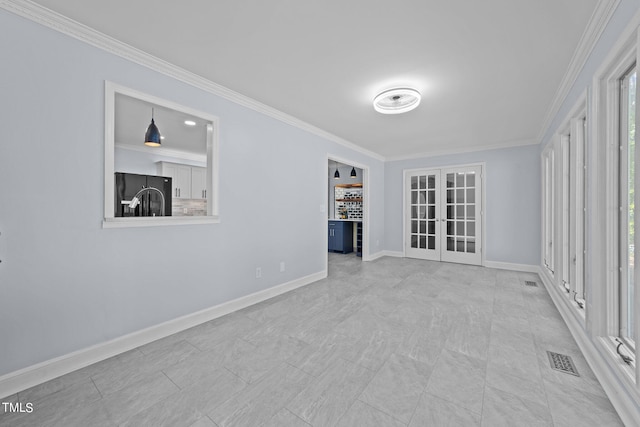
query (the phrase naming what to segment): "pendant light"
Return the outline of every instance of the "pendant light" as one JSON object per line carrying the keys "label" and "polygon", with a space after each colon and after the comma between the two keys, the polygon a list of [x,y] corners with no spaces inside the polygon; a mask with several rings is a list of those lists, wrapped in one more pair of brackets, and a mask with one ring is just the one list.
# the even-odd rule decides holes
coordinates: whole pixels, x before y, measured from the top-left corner
{"label": "pendant light", "polygon": [[337,163],[335,164],[336,170],[334,174],[334,179],[340,179],[340,176],[338,168]]}
{"label": "pendant light", "polygon": [[358,176],[357,175],[355,168],[356,167],[352,167],[352,170],[350,174],[350,177],[354,179]]}
{"label": "pendant light", "polygon": [[145,139],[144,144],[153,147],[157,147],[161,145],[161,135],[158,128],[155,124],[153,116],[154,114],[154,110],[152,107],[152,119],[150,125],[149,125],[145,135]]}

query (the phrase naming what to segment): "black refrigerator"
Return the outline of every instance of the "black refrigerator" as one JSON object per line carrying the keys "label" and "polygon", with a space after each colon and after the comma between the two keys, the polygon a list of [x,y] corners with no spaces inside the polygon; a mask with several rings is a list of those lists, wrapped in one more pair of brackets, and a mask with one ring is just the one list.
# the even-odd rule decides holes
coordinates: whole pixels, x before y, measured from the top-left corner
{"label": "black refrigerator", "polygon": [[164,196],[164,216],[171,216],[172,208],[172,177],[167,177],[117,172],[115,174],[115,217],[161,216],[162,197],[156,190],[143,191],[138,197],[140,202],[135,208],[130,208],[129,204],[135,195],[141,190],[145,188],[152,187],[160,191]]}

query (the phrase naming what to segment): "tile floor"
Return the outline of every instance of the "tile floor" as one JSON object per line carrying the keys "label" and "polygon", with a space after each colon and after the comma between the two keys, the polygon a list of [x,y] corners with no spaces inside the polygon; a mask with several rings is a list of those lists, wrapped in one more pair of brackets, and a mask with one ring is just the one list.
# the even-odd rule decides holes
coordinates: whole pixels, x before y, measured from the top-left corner
{"label": "tile floor", "polygon": [[[275,426],[367,426],[616,426],[622,423],[584,359],[544,288],[524,287],[524,280],[540,281],[536,275],[452,264],[387,257],[366,264],[351,255],[330,254],[329,278],[69,374],[2,400],[33,403],[34,412],[20,415],[0,412],[0,426]],[[551,371],[545,350],[571,355],[581,377]]]}

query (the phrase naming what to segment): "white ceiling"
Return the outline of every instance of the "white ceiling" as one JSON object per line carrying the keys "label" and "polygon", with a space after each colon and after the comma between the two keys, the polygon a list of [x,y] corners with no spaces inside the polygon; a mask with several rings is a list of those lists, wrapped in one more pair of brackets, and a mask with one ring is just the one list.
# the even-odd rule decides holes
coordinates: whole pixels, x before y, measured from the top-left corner
{"label": "white ceiling", "polygon": [[[35,0],[42,5],[112,37],[286,113],[344,139],[390,159],[430,152],[455,151],[502,145],[538,143],[554,100],[598,0],[347,0],[302,1],[298,0],[187,0],[183,1],[121,0]],[[422,92],[422,102],[416,110],[402,115],[381,115],[373,110],[371,102],[376,93],[394,86],[412,86]]]}

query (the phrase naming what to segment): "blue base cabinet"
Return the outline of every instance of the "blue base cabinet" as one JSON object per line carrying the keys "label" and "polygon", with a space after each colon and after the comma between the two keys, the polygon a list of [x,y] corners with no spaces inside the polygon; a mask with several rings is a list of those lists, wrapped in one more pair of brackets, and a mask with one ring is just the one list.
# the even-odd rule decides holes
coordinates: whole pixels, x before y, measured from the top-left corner
{"label": "blue base cabinet", "polygon": [[348,253],[353,252],[353,223],[346,221],[329,221],[328,226],[328,251],[333,252],[340,252],[345,254]]}

